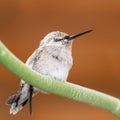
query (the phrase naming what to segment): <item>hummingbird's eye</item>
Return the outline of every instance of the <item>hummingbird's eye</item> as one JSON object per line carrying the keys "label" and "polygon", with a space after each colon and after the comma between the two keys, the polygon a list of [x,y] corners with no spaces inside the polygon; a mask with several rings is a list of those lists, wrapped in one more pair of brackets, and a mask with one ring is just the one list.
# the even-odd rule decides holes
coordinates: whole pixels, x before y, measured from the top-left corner
{"label": "hummingbird's eye", "polygon": [[69,39],[71,37],[69,36],[65,36],[64,39]]}
{"label": "hummingbird's eye", "polygon": [[64,39],[62,38],[55,38],[54,41],[57,42],[62,41]]}

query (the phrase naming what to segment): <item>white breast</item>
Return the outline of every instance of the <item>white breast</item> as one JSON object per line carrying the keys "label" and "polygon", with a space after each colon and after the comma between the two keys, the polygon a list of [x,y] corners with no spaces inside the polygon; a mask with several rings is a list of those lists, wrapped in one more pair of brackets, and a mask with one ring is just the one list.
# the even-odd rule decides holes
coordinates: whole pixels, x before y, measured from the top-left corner
{"label": "white breast", "polygon": [[66,81],[67,79],[68,74],[71,67],[71,65],[65,64],[61,63],[63,62],[58,62],[58,61],[52,58],[48,58],[48,59],[44,61],[40,61],[38,66],[37,67],[37,71],[38,71],[43,74],[46,75],[50,76],[54,78],[62,81]]}
{"label": "white breast", "polygon": [[[72,65],[72,58],[71,54],[67,53],[63,52],[65,51],[59,53],[59,57],[61,57],[61,59],[55,59],[53,56],[53,52],[55,56],[56,55],[55,52],[56,51],[49,53],[51,51],[47,51],[46,53],[45,49],[40,55],[39,60],[35,62],[30,62],[32,58],[30,57],[26,63],[26,65],[27,65],[32,69],[42,74],[47,75],[61,81],[66,81],[67,79],[68,74],[70,69]],[[34,56],[34,55],[35,54],[31,55]],[[32,61],[34,61],[33,59]],[[58,53],[57,54],[58,56]]]}

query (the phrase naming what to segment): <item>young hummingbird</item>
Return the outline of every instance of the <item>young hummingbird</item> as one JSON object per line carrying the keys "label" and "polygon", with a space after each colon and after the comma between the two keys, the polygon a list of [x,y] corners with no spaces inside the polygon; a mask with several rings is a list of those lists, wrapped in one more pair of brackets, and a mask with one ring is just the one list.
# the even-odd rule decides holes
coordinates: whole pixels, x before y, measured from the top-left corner
{"label": "young hummingbird", "polygon": [[[70,36],[67,34],[62,32],[56,31],[57,32],[52,32],[46,35],[41,42],[39,46],[35,51],[28,59],[26,63],[27,66],[36,71],[44,75],[49,76],[57,80],[59,80],[65,82],[67,79],[69,71],[72,66],[73,62],[72,54],[72,45],[73,41],[72,40],[79,36],[83,35],[92,31],[93,30],[88,30],[84,32],[83,32]],[[14,95],[9,98],[8,97],[7,104],[10,105],[11,105],[10,111],[11,112],[9,113],[14,115],[20,111],[27,102],[29,99],[30,103],[30,113],[32,113],[32,97],[37,94],[40,90],[27,83],[23,80],[21,80],[20,84],[19,89],[16,95]]]}

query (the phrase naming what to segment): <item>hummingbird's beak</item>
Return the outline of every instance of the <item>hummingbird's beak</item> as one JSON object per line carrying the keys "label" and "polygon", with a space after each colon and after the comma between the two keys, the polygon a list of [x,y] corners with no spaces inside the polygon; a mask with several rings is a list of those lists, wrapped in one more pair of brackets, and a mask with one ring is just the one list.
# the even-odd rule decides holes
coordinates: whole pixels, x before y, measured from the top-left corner
{"label": "hummingbird's beak", "polygon": [[85,34],[90,32],[94,30],[86,30],[88,31],[81,32],[79,33],[68,37],[68,40],[71,40],[75,39],[75,38]]}

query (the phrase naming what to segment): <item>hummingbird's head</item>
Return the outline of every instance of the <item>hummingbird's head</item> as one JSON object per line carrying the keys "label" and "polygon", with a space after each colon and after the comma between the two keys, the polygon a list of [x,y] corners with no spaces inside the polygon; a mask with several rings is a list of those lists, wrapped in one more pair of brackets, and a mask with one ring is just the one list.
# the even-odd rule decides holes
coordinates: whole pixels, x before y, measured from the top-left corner
{"label": "hummingbird's head", "polygon": [[77,37],[92,31],[93,30],[88,30],[84,32],[83,32],[73,35],[69,36],[68,34],[61,32],[58,31],[49,33],[45,36],[41,42],[41,44],[39,45],[44,46],[52,45],[63,46],[71,46],[72,44],[72,40],[76,38],[77,38]]}

